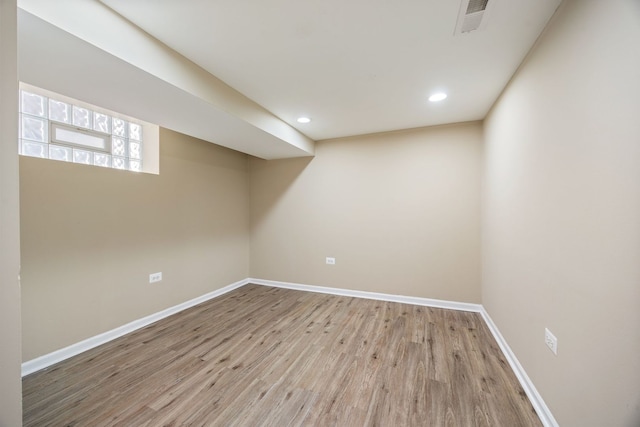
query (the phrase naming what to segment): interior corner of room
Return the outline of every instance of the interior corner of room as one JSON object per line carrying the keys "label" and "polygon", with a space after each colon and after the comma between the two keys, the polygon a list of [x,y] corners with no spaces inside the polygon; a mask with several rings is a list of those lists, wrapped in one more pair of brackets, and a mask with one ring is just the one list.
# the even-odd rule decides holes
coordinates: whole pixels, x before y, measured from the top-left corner
{"label": "interior corner of room", "polygon": [[[76,34],[59,30],[54,12],[46,20],[31,13],[37,0],[0,2],[0,138],[0,241],[1,261],[0,312],[1,356],[0,425],[18,425],[22,422],[20,373],[25,364],[122,328],[175,311],[249,283],[478,310],[494,333],[537,408],[545,425],[630,426],[640,421],[640,168],[640,78],[640,6],[633,0],[564,0],[491,107],[475,120],[328,138],[312,138],[190,61],[175,61],[167,46],[147,35],[133,34],[150,55],[121,65],[116,46],[85,28]],[[68,95],[114,109],[117,96],[138,90],[142,98],[156,100],[157,91],[166,91],[173,103],[158,103],[160,174],[136,174],[16,155],[18,79],[57,92],[71,83],[40,72],[37,55],[55,64],[37,35],[39,30],[64,44],[61,55],[83,53],[98,61],[86,66],[117,70],[126,82],[119,88],[101,87],[81,78]],[[146,103],[133,98],[124,112],[151,122]],[[556,355],[547,346],[545,329],[556,342]],[[117,1],[94,2],[82,6],[99,9]],[[160,282],[149,283],[149,274],[162,271]],[[21,43],[36,55],[24,59]],[[113,15],[108,21],[121,26],[124,18]],[[22,34],[20,24],[37,31]],[[205,126],[208,119],[225,127]],[[141,81],[145,73],[160,77]]]}

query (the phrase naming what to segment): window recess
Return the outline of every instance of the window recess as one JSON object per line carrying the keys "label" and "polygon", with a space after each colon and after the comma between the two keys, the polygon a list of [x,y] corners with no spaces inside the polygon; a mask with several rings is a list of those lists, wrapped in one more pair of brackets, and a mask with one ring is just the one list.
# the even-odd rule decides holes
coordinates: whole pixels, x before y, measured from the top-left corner
{"label": "window recess", "polygon": [[[21,83],[20,101],[19,151],[21,155],[140,172],[158,173],[158,126],[153,125],[60,95]],[[143,168],[148,156],[155,165]]]}

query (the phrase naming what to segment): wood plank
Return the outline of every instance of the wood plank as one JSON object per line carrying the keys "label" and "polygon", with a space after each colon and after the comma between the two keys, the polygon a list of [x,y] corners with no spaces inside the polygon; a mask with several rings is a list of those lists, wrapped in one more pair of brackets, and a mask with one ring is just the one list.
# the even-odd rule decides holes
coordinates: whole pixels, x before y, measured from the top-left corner
{"label": "wood plank", "polygon": [[323,426],[333,425],[366,426],[386,425],[401,426],[488,426],[499,425],[538,426],[542,425],[482,318],[473,313],[251,285],[247,285],[24,378],[23,383],[24,426],[58,425],[93,426],[222,425]]}

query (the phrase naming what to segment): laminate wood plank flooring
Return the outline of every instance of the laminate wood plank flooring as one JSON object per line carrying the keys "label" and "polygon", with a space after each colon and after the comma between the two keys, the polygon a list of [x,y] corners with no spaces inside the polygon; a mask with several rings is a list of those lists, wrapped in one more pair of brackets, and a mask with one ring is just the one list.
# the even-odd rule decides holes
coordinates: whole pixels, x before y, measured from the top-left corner
{"label": "laminate wood plank flooring", "polygon": [[541,426],[536,413],[479,313],[474,313],[252,285],[247,285],[23,378],[23,426],[400,426]]}

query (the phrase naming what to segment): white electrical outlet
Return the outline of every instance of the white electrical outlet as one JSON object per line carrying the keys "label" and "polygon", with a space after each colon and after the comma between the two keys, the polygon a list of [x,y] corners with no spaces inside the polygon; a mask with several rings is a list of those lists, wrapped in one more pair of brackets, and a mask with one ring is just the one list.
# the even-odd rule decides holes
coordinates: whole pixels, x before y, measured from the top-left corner
{"label": "white electrical outlet", "polygon": [[557,344],[558,346],[557,338],[548,330],[550,329],[545,328],[545,342],[546,344],[555,355],[557,355]]}
{"label": "white electrical outlet", "polygon": [[335,265],[336,263],[336,259],[333,257],[326,257],[326,264],[331,265]]}
{"label": "white electrical outlet", "polygon": [[149,275],[149,283],[153,283],[158,282],[162,280],[162,272],[156,272],[158,273],[153,273]]}

